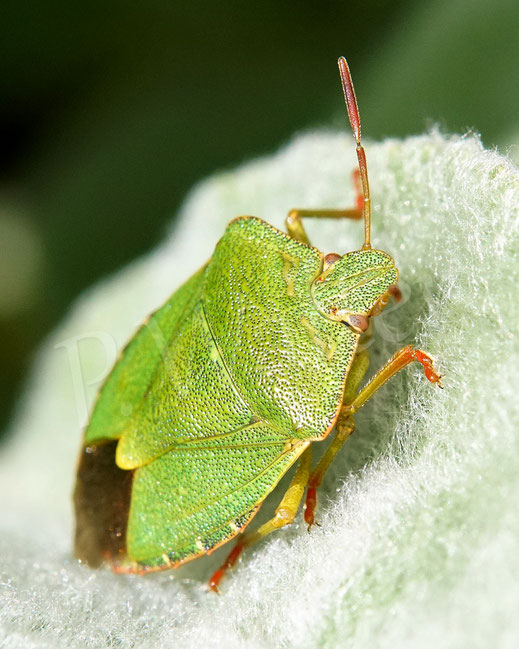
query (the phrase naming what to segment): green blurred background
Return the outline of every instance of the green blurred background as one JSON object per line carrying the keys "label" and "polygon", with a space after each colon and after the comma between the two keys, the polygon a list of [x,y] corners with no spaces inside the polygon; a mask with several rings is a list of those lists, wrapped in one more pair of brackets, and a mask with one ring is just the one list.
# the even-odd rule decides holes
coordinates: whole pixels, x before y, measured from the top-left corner
{"label": "green blurred background", "polygon": [[421,132],[435,122],[448,132],[480,131],[485,145],[512,145],[518,125],[519,4],[511,1],[461,0],[350,2],[279,2],[176,3],[162,0],[67,3],[49,0],[45,3],[3,0],[0,10],[1,163],[0,172],[0,404],[0,430],[4,428],[39,340],[61,318],[80,290],[153,246],[161,237],[191,185],[203,176],[275,149],[297,130],[318,125],[346,126],[335,58],[344,53],[352,69],[366,134],[373,139]]}

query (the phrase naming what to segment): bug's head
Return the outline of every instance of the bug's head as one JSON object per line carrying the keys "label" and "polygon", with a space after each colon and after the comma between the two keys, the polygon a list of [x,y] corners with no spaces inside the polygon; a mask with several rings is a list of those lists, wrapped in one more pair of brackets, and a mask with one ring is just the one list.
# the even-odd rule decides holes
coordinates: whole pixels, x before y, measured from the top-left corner
{"label": "bug's head", "polygon": [[347,323],[356,333],[361,333],[367,329],[369,316],[377,315],[385,306],[398,278],[398,271],[391,256],[382,251],[371,249],[364,249],[348,253],[343,256],[335,255],[327,255],[323,271],[312,284],[311,291],[314,302],[320,313],[330,319]]}

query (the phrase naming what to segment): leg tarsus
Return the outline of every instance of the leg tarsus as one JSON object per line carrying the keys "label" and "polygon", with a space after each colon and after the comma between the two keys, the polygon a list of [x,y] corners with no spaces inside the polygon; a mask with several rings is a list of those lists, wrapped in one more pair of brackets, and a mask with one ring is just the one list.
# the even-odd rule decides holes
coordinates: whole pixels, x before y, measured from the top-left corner
{"label": "leg tarsus", "polygon": [[317,524],[314,518],[314,514],[317,504],[317,487],[309,486],[307,489],[305,504],[304,519],[308,527],[309,532],[311,528],[314,524]]}
{"label": "leg tarsus", "polygon": [[242,543],[238,542],[228,556],[222,565],[212,576],[209,581],[209,587],[212,592],[219,593],[219,584],[228,569],[233,567],[244,549],[244,545]]}
{"label": "leg tarsus", "polygon": [[442,377],[435,370],[433,366],[433,361],[431,357],[425,352],[421,350],[412,350],[413,352],[414,359],[420,363],[423,367],[426,378],[432,383],[437,383],[438,387],[442,388],[441,379]]}
{"label": "leg tarsus", "polygon": [[416,361],[420,363],[424,369],[426,378],[432,383],[436,383],[441,388],[441,375],[435,371],[432,358],[422,350],[416,350],[411,346],[407,346],[397,351],[389,360],[371,379],[358,393],[350,403],[343,406],[341,413],[345,415],[352,415],[372,397],[375,392],[379,389],[391,378],[402,369],[411,363]]}

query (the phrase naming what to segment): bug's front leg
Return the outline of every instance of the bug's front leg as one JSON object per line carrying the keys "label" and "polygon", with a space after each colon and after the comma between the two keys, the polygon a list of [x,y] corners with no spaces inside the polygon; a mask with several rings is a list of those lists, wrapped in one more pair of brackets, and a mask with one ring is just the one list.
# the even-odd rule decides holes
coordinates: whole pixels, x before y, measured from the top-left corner
{"label": "bug's front leg", "polygon": [[213,575],[209,581],[209,587],[213,592],[218,592],[218,586],[228,569],[233,567],[244,549],[255,543],[272,532],[293,522],[297,512],[309,479],[312,455],[311,454],[311,446],[308,446],[301,456],[296,472],[280,503],[276,509],[273,517],[253,532],[247,532],[240,536],[236,544],[222,565]]}
{"label": "bug's front leg", "polygon": [[382,387],[386,382],[402,369],[413,362],[418,362],[422,365],[426,378],[432,383],[436,383],[441,389],[441,377],[434,368],[432,359],[424,350],[415,349],[411,346],[406,346],[395,353],[389,360],[358,393],[349,405],[344,405],[341,413],[352,415],[370,399],[376,391]]}
{"label": "bug's front leg", "polygon": [[367,369],[369,358],[366,351],[361,352],[356,358],[348,376],[345,392],[344,404],[341,409],[336,425],[337,435],[310,476],[305,504],[305,520],[309,528],[315,523],[314,516],[317,500],[317,489],[321,483],[325,473],[340,448],[355,429],[353,416],[373,395],[380,388],[394,375],[412,362],[419,362],[422,366],[427,379],[441,387],[441,377],[434,368],[431,357],[424,351],[414,349],[411,345],[398,350],[394,355],[375,375],[364,388],[357,392],[360,383]]}

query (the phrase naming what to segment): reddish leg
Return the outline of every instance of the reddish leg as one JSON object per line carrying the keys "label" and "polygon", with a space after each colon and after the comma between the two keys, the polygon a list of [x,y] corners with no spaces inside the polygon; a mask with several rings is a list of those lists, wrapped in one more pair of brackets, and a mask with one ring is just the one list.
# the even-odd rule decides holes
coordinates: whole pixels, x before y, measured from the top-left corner
{"label": "reddish leg", "polygon": [[334,439],[311,474],[308,482],[308,486],[305,503],[304,519],[308,526],[308,531],[316,522],[314,516],[317,503],[317,488],[319,487],[326,472],[337,453],[344,443],[354,430],[354,423],[353,418],[348,414],[344,415],[340,414],[336,425],[337,433]]}
{"label": "reddish leg", "polygon": [[332,219],[347,218],[357,220],[362,218],[365,201],[362,191],[362,186],[360,173],[358,169],[353,171],[353,181],[356,193],[355,200],[355,207],[347,209],[294,209],[290,211],[286,219],[287,232],[291,237],[308,245],[310,243],[302,222],[302,218],[328,218]]}
{"label": "reddish leg", "polygon": [[343,406],[342,412],[352,415],[388,380],[399,371],[411,363],[416,361],[420,363],[424,369],[426,378],[432,383],[436,383],[441,388],[441,376],[435,371],[431,357],[425,352],[421,350],[415,350],[411,345],[398,350],[394,355],[375,375],[362,390],[360,390],[351,403]]}
{"label": "reddish leg", "polygon": [[219,592],[219,583],[229,568],[232,568],[238,559],[245,546],[242,542],[238,542],[219,569],[213,574],[209,581],[209,588],[214,592]]}
{"label": "reddish leg", "polygon": [[[320,485],[325,473],[341,446],[354,430],[353,414],[388,380],[407,365],[415,361],[420,363],[424,369],[425,376],[432,383],[436,383],[441,388],[441,376],[435,371],[431,357],[422,350],[415,350],[410,345],[397,352],[363,389],[359,391],[351,402],[343,406],[337,422],[337,435],[310,476],[308,486],[305,504],[305,521],[310,529],[315,522],[314,516],[317,503],[317,489]],[[359,371],[353,372],[352,377],[353,386],[358,385],[366,368],[359,367]],[[351,385],[346,384],[346,392],[350,392]],[[359,356],[358,364],[361,365],[362,360]]]}

